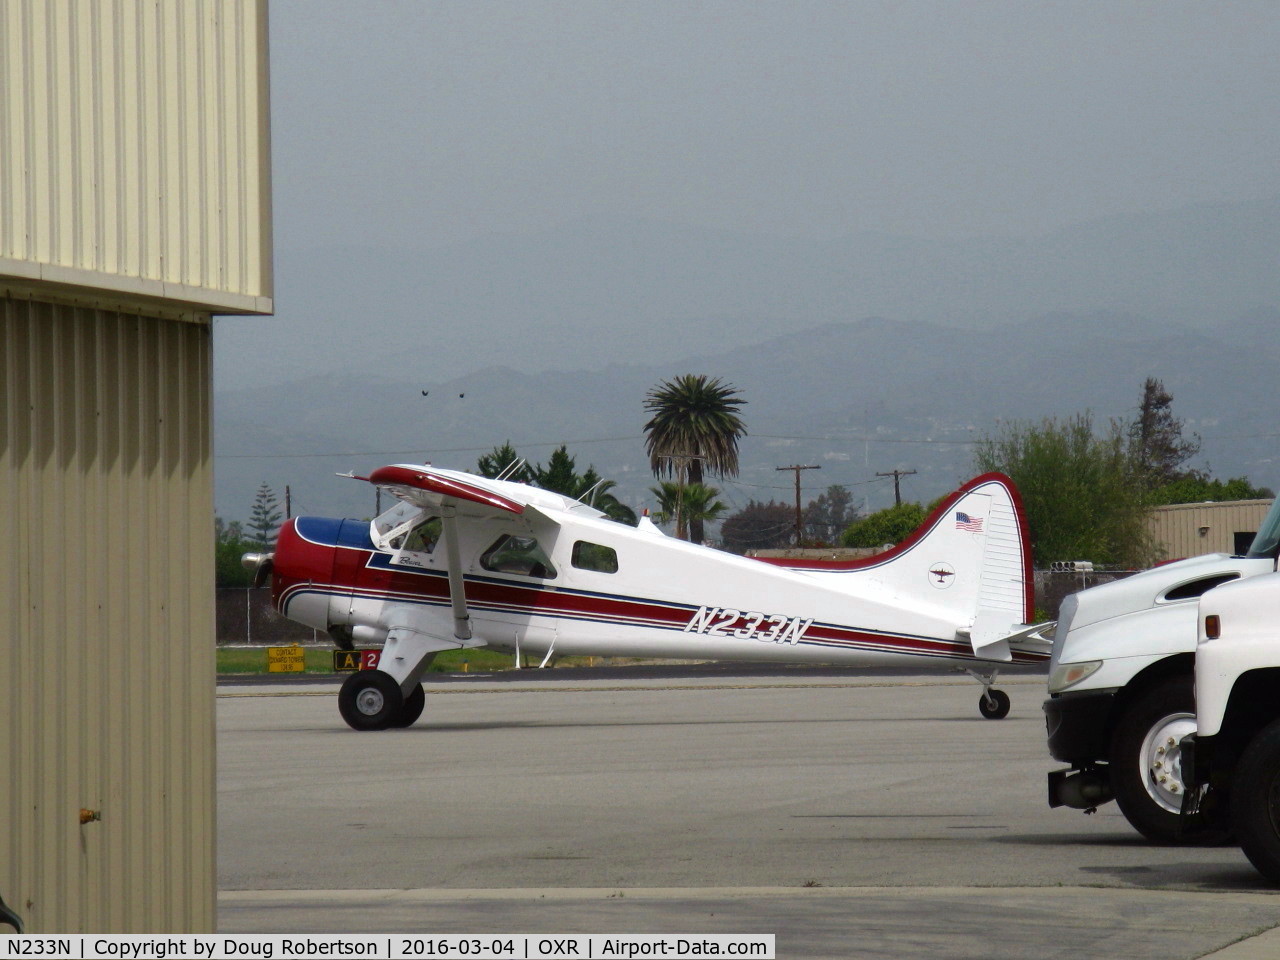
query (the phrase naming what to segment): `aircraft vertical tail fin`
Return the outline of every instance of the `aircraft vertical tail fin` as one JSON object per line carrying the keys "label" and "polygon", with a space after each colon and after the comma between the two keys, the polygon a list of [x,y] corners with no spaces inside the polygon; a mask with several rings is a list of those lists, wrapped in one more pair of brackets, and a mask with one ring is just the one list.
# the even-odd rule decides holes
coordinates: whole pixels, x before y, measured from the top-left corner
{"label": "aircraft vertical tail fin", "polygon": [[771,562],[807,572],[833,574],[833,582],[856,591],[856,584],[870,582],[904,600],[953,611],[961,634],[967,635],[975,654],[986,659],[1009,660],[1008,639],[1033,618],[1033,586],[1030,542],[1020,496],[1012,481],[1002,474],[990,473],[973,479],[943,501],[908,539],[884,553],[854,561],[775,560]]}

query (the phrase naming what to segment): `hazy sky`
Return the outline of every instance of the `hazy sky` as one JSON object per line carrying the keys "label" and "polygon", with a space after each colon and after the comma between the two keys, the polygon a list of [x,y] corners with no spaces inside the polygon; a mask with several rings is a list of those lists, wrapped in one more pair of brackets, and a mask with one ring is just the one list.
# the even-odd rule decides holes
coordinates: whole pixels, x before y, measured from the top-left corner
{"label": "hazy sky", "polygon": [[[1058,287],[1021,283],[1034,261],[1008,277],[980,251],[1064,249],[1030,244],[962,244],[978,258],[922,263],[912,251],[927,245],[858,240],[846,258],[864,274],[808,254],[833,238],[870,231],[952,241],[981,236],[1033,237],[1099,218],[1280,197],[1280,1],[1037,2],[1031,0],[698,2],[272,0],[270,5],[276,317],[218,319],[216,384],[220,390],[374,370],[428,385],[498,362],[535,369],[532,346],[589,370],[685,343],[655,332],[719,317],[728,346],[776,322],[794,331],[830,319],[909,318],[891,306],[932,281],[944,293],[923,319],[945,323],[995,277],[1024,299],[1026,317],[1049,311],[1127,311],[1160,320],[1159,302],[1129,304],[1133,262],[1149,276],[1180,269],[1179,250],[1117,225],[1115,250],[1091,244],[1080,258],[1118,264],[1110,287],[1089,282],[1086,262]],[[299,462],[251,461],[240,491],[220,494],[227,503],[248,503],[260,479],[302,484]],[[1253,274],[1274,272],[1264,252],[1241,258],[1232,231],[1209,251],[1241,266],[1243,288],[1270,290]],[[281,428],[268,405],[263,436],[234,438],[237,454],[269,453]],[[693,246],[675,249],[670,230],[612,226],[634,218],[692,226]],[[315,449],[354,449],[372,438],[315,437]],[[558,229],[559,236],[526,244],[510,239]],[[893,270],[881,277],[873,253],[883,247]],[[705,230],[732,232],[721,246]],[[810,296],[835,304],[824,313]]]}
{"label": "hazy sky", "polygon": [[[831,318],[806,307],[808,294],[849,306],[827,312],[852,321],[878,313],[904,320],[911,316],[851,277],[833,292],[785,265],[783,255],[733,259],[735,246],[793,253],[844,235],[897,234],[927,241],[1039,236],[1083,220],[1280,197],[1280,4],[1277,0],[1041,2],[1027,0],[848,2],[688,2],[275,0],[270,4],[276,318],[266,324],[219,320],[216,381],[221,390],[321,374],[404,349],[404,329],[435,332],[428,356],[410,373],[431,380],[501,362],[519,363],[506,346],[536,325],[544,348],[572,368],[626,358],[618,332],[715,316],[755,321],[732,338],[761,340],[761,323],[783,318],[797,330]],[[662,240],[645,241],[634,218],[719,234],[676,263]],[[923,264],[905,263],[883,282],[905,295],[929,282]],[[932,320],[985,311],[961,286]],[[1159,313],[1158,305],[1131,305],[1090,289],[1088,309]],[[1076,298],[1028,300],[1026,314],[1072,308]],[[1097,253],[1127,259],[1150,250]],[[549,363],[525,351],[526,366]],[[869,257],[850,258],[874,273]]]}
{"label": "hazy sky", "polygon": [[581,2],[272,0],[271,13],[276,248],[336,242],[443,244],[495,233],[526,232],[592,215],[637,216],[785,236],[831,236],[868,229],[933,237],[1042,233],[1078,220],[1201,202],[1263,198],[1280,194],[1280,6],[1275,0],[1210,2],[1008,2]]}

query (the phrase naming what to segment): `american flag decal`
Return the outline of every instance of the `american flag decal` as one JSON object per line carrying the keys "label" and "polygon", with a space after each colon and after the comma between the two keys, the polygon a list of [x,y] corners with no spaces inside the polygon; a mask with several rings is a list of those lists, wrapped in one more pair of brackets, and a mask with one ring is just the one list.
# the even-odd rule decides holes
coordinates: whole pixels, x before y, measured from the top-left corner
{"label": "american flag decal", "polygon": [[963,512],[956,512],[955,518],[956,529],[976,533],[982,533],[984,518],[975,518]]}

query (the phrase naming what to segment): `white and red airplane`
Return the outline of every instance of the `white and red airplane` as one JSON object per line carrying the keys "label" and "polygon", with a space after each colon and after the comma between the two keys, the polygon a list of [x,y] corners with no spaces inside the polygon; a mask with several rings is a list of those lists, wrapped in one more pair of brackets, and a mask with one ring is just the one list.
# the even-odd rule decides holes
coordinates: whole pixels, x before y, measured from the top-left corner
{"label": "white and red airplane", "polygon": [[357,731],[409,726],[421,715],[425,699],[420,679],[436,652],[484,645],[550,660],[553,654],[859,665],[918,665],[923,669],[966,670],[984,685],[979,704],[983,716],[999,719],[1009,712],[1008,695],[991,687],[999,667],[1009,664],[1037,664],[1048,660],[1049,646],[1031,620],[1033,587],[1029,544],[1019,496],[1010,479],[995,473],[975,478],[945,500],[907,541],[884,553],[856,561],[748,559],[668,537],[645,517],[635,528],[612,521],[586,504],[528,485],[425,466],[393,464],[362,478],[395,494],[398,504],[372,521],[299,517],[285,523],[272,556],[245,558],[264,575],[270,561],[274,603],[284,616],[329,633],[341,647],[382,643],[377,669],[354,672],[341,687],[338,709]]}

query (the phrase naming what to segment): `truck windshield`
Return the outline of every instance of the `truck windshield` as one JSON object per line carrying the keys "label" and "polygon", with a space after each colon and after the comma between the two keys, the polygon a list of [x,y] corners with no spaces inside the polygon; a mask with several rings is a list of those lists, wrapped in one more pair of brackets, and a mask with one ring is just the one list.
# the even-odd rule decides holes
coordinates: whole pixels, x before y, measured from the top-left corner
{"label": "truck windshield", "polygon": [[1249,559],[1275,559],[1280,551],[1280,497],[1273,502],[1246,555]]}

